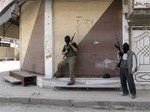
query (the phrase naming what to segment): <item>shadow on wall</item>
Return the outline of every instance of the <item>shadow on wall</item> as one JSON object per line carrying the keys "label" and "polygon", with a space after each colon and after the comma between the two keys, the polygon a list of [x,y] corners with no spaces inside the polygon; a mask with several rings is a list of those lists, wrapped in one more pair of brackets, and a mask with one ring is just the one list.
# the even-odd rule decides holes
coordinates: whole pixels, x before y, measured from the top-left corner
{"label": "shadow on wall", "polygon": [[[101,77],[106,73],[110,74],[113,76],[119,76],[119,72],[118,70],[116,60],[117,62],[117,51],[115,47],[114,46],[116,43],[116,39],[115,35],[117,35],[120,42],[121,44],[122,36],[122,0],[113,0],[112,4],[109,6],[103,14],[89,31],[81,41],[78,46],[79,48],[78,56],[77,60],[78,60],[75,72],[77,77]],[[65,76],[69,76],[68,69],[69,68],[65,68],[63,73],[67,75]]]}

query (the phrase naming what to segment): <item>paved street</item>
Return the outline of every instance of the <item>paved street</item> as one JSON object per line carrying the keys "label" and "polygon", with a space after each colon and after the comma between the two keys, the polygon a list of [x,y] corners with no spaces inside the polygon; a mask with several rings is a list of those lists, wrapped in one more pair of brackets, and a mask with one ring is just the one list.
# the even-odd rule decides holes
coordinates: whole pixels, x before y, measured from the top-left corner
{"label": "paved street", "polygon": [[35,104],[37,105],[31,104],[26,104],[10,103],[0,103],[0,112],[149,112],[149,110],[129,110],[131,109],[127,110],[121,110],[123,109],[117,110],[113,110],[115,109],[109,110],[105,109],[91,108],[80,108],[74,107],[58,106],[43,105]]}
{"label": "paved street", "polygon": [[[13,86],[3,80],[3,76],[7,76],[9,73],[6,68],[13,70],[12,69],[14,68],[9,67],[11,62],[6,63],[2,66],[2,63],[0,64],[2,68],[3,66],[7,67],[4,69],[7,71],[1,71],[0,74],[0,112],[42,112],[94,112],[149,112],[150,106],[150,90],[137,90],[137,98],[132,100],[130,96],[123,97],[121,94],[123,92],[116,90],[109,90],[105,89],[93,90],[73,90],[59,89],[54,91],[54,88],[44,89],[46,88],[41,88],[37,86],[33,85],[25,87],[18,85]],[[13,65],[15,69],[16,69],[18,65],[17,63]],[[106,110],[109,109],[111,110]]]}

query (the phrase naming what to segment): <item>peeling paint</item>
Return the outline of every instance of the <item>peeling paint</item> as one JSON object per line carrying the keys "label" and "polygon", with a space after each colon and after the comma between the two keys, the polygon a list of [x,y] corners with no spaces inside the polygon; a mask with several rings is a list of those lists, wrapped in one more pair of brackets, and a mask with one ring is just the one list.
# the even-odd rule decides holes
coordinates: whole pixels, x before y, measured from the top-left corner
{"label": "peeling paint", "polygon": [[103,69],[101,70],[105,69],[109,69],[113,70],[117,67],[116,66],[117,61],[108,59],[107,57],[103,62],[96,62],[95,65],[96,69]]}
{"label": "peeling paint", "polygon": [[94,43],[94,45],[99,44],[101,43],[98,41],[94,41],[93,45]]}

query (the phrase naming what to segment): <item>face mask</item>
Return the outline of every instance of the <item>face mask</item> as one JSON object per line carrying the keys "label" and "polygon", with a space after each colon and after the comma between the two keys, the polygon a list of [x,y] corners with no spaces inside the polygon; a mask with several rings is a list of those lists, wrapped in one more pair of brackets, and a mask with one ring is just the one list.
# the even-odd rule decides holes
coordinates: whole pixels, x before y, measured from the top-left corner
{"label": "face mask", "polygon": [[65,39],[66,44],[69,44],[70,40],[70,37],[68,36],[66,36]]}
{"label": "face mask", "polygon": [[126,53],[127,53],[129,49],[129,46],[126,42],[123,46],[123,52]]}
{"label": "face mask", "polygon": [[124,47],[123,49],[124,53],[127,53],[129,49],[130,48]]}

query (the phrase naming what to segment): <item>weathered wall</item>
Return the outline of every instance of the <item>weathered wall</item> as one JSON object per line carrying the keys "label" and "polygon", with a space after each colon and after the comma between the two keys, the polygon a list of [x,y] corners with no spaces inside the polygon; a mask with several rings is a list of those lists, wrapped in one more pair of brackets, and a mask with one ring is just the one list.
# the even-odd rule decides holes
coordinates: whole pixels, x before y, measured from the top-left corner
{"label": "weathered wall", "polygon": [[[79,52],[78,56],[79,62],[77,67],[76,72],[78,76],[83,76],[87,75],[100,76],[107,71],[116,75],[116,59],[116,50],[114,46],[115,42],[116,42],[115,37],[116,33],[118,36],[120,42],[121,40],[122,30],[122,26],[121,21],[122,23],[121,6],[121,0],[63,0],[53,0],[53,38],[54,36],[53,43],[53,52],[54,66],[54,71],[56,71],[57,65],[62,59],[63,57],[61,53],[62,47],[65,43],[64,42],[64,38],[67,34],[71,36],[76,33],[74,40],[79,46]],[[21,11],[20,33],[21,41],[21,68],[25,70],[39,73],[44,74],[44,29],[44,4],[43,0],[37,0],[35,1],[28,1],[22,6]]]}
{"label": "weathered wall", "polygon": [[[79,43],[84,37],[87,33],[108,7],[111,4],[112,0],[100,0],[102,1],[96,0],[82,0],[78,1],[74,0],[55,0],[53,4],[53,17],[54,29],[55,45],[54,49],[55,53],[55,64],[57,67],[57,63],[62,60],[62,56],[63,57],[60,52],[62,51],[62,47],[64,44],[64,38],[66,35],[70,35],[71,37],[75,32],[76,34],[74,40],[75,42]],[[82,23],[84,24],[86,25],[82,25]]]}
{"label": "weathered wall", "polygon": [[61,61],[63,57],[61,53],[62,49],[62,47],[65,43],[64,42],[64,38],[67,34],[68,35],[72,36],[76,31],[76,34],[74,40],[79,46],[78,65],[77,63],[76,75],[79,76],[98,76],[102,76],[105,72],[109,71],[109,73],[113,73],[113,75],[118,75],[116,69],[116,49],[114,48],[115,40],[115,34],[117,34],[119,38],[119,41],[121,41],[122,34],[121,29],[122,31],[121,21],[122,23],[122,16],[121,12],[122,8],[121,0],[70,0],[55,0],[53,4],[53,11],[54,35],[55,39],[54,48],[54,53],[55,70],[56,70],[58,62],[60,62]]}
{"label": "weathered wall", "polygon": [[38,0],[34,1],[29,1],[25,2],[25,3],[21,8],[21,14],[20,29],[21,51],[21,67],[24,71],[25,70],[42,74],[44,74],[44,0]]}

